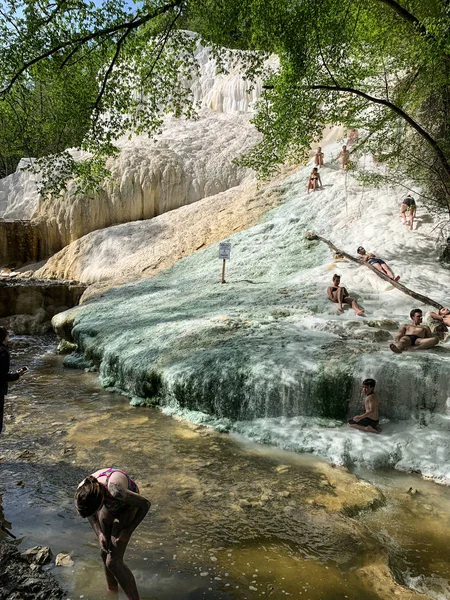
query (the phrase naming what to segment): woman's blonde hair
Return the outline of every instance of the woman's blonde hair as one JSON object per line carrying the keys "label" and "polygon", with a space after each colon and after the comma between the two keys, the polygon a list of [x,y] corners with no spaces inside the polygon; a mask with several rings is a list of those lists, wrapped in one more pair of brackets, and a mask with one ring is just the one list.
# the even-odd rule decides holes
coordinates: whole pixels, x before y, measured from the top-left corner
{"label": "woman's blonde hair", "polygon": [[80,516],[84,518],[91,516],[99,510],[103,504],[105,492],[104,486],[94,477],[90,475],[81,482],[78,487],[75,494],[75,505]]}

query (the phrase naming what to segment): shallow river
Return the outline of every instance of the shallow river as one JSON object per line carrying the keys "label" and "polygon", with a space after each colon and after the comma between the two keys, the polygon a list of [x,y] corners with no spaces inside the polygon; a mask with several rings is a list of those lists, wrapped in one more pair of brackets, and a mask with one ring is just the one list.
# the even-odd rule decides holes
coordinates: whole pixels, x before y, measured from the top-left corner
{"label": "shallow river", "polygon": [[[450,552],[450,490],[414,476],[391,473],[358,472],[358,477],[330,466],[316,458],[277,451],[170,418],[153,409],[132,409],[125,398],[100,388],[96,374],[64,369],[53,338],[12,338],[13,368],[26,364],[31,370],[19,383],[11,385],[7,403],[4,435],[0,439],[0,491],[5,515],[22,550],[37,544],[50,546],[53,553],[70,552],[75,566],[51,569],[72,599],[102,600],[107,598],[99,550],[89,524],[77,516],[72,499],[77,484],[87,473],[112,465],[124,468],[137,480],[142,493],[152,501],[151,511],[132,538],[125,559],[135,574],[142,600],[285,598],[289,597],[313,600],[355,599],[450,599]],[[412,590],[427,592],[423,597]]]}

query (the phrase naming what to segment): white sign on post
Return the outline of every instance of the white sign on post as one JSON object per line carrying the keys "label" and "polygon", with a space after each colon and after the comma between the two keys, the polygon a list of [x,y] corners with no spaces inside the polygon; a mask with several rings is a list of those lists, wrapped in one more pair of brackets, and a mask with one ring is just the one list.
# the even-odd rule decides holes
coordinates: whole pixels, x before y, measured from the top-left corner
{"label": "white sign on post", "polygon": [[227,242],[221,242],[219,245],[219,259],[224,259],[222,260],[230,259],[231,245],[231,243]]}

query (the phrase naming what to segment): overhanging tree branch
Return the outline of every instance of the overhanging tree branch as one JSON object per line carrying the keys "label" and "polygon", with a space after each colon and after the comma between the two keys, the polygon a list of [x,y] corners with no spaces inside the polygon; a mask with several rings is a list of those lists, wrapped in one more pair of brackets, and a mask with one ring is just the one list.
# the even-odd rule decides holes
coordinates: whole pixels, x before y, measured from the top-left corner
{"label": "overhanging tree branch", "polygon": [[[436,37],[432,34],[420,20],[397,2],[394,0],[375,0],[389,7],[401,17],[404,21],[408,22],[414,26],[419,33],[435,41],[436,41]],[[444,52],[443,54],[444,59],[448,62],[450,61],[450,56]]]}
{"label": "overhanging tree branch", "polygon": [[450,164],[445,154],[440,146],[432,136],[424,129],[409,115],[399,107],[391,102],[383,99],[374,97],[360,90],[349,87],[324,85],[320,84],[318,85],[313,85],[307,86],[311,89],[346,93],[350,93],[364,98],[370,102],[384,106],[388,108],[397,114],[411,126],[420,136],[424,138],[433,149],[438,157],[443,168],[450,178]]}
{"label": "overhanging tree branch", "polygon": [[172,0],[172,1],[139,18],[135,18],[125,23],[121,23],[115,26],[97,30],[86,35],[63,42],[54,46],[45,52],[26,62],[15,72],[8,84],[0,92],[3,95],[9,92],[14,84],[19,78],[24,73],[33,65],[56,54],[67,47],[83,45],[94,39],[105,36],[125,30],[131,31],[140,27],[155,18],[166,13],[174,8],[183,4],[184,0]]}

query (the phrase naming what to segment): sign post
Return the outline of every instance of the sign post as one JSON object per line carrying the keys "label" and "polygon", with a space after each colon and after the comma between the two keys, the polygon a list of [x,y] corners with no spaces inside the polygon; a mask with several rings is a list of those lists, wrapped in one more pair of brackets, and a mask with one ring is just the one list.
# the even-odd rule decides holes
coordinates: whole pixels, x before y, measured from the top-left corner
{"label": "sign post", "polygon": [[230,260],[231,243],[227,242],[221,242],[219,245],[219,259],[222,259],[222,275],[221,282],[222,284],[226,283],[225,279],[225,275],[226,259]]}

